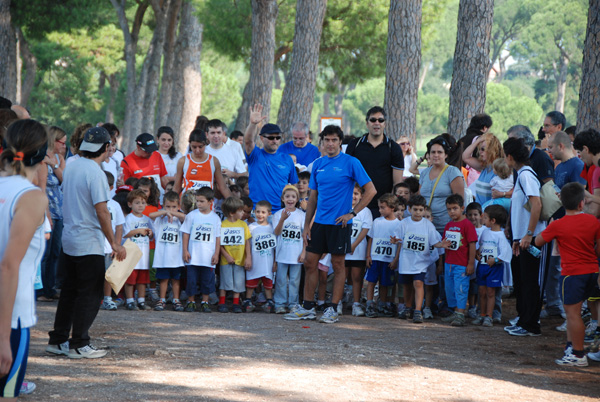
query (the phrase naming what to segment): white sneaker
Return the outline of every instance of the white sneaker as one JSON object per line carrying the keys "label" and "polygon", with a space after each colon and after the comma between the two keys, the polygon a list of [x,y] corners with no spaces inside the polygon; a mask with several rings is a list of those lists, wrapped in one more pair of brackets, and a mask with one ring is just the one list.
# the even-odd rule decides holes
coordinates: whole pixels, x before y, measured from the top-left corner
{"label": "white sneaker", "polygon": [[364,310],[360,304],[356,305],[353,305],[352,310],[352,315],[355,316],[359,317],[360,316],[364,316],[365,314]]}
{"label": "white sneaker", "polygon": [[58,345],[53,345],[49,344],[46,349],[46,352],[51,353],[57,355],[63,355],[68,356],[69,354],[69,342],[67,341],[63,343]]}
{"label": "white sneaker", "polygon": [[308,310],[299,305],[295,305],[290,312],[284,315],[284,319],[296,321],[301,320],[316,320],[316,311],[314,307],[312,309]]}
{"label": "white sneaker", "polygon": [[590,359],[594,361],[600,362],[600,351],[597,352],[589,353],[588,352],[587,357]]}
{"label": "white sneaker", "polygon": [[584,354],[584,356],[580,358],[576,356],[571,353],[567,354],[566,354],[560,359],[555,360],[555,363],[559,365],[566,366],[587,367],[588,365],[588,361],[586,356]]}
{"label": "white sneaker", "polygon": [[117,305],[111,300],[104,300],[101,305],[99,309],[113,311],[117,310]]}
{"label": "white sneaker", "polygon": [[424,309],[423,307],[423,311],[422,313],[423,319],[433,319],[433,315],[431,310],[429,307],[425,307]]}
{"label": "white sneaker", "polygon": [[342,301],[339,301],[337,307],[337,314],[339,315],[343,315],[343,305]]}
{"label": "white sneaker", "polygon": [[555,329],[558,331],[562,332],[566,332],[567,330],[567,322],[565,319],[564,323],[559,326],[558,325]]}
{"label": "white sneaker", "polygon": [[33,393],[36,388],[36,384],[32,382],[24,381],[23,380],[20,390],[20,395],[27,395]]}
{"label": "white sneaker", "polygon": [[74,349],[70,349],[69,352],[68,357],[73,359],[77,359],[86,358],[92,359],[104,357],[107,353],[107,351],[102,349],[97,349],[91,345],[86,345],[86,346],[79,348]]}
{"label": "white sneaker", "polygon": [[324,313],[319,320],[319,322],[324,323],[330,323],[328,324],[334,323],[339,321],[339,316],[337,312],[331,307],[328,307],[325,311]]}
{"label": "white sneaker", "polygon": [[585,331],[585,335],[588,336],[593,336],[596,331],[598,324],[597,322],[590,321],[586,327]]}

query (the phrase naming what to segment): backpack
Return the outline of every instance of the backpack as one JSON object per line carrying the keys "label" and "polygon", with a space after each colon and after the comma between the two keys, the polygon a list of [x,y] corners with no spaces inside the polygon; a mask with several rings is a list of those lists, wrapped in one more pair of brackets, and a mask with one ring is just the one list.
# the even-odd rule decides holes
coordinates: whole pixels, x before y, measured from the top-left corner
{"label": "backpack", "polygon": [[[540,199],[542,204],[542,208],[540,214],[539,221],[547,221],[562,207],[562,203],[557,194],[558,190],[553,180],[550,180],[542,185],[540,191]],[[540,184],[542,184],[535,172],[531,169],[526,169],[534,175]],[[525,209],[531,213],[531,205],[529,201],[525,205]],[[521,188],[522,192],[526,195],[518,177],[517,178],[517,182]]]}

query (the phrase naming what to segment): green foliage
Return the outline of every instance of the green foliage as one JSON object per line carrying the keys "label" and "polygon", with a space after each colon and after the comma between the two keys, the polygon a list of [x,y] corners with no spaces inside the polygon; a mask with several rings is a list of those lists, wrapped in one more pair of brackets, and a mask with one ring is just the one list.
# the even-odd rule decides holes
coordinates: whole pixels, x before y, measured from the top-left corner
{"label": "green foliage", "polygon": [[385,78],[375,78],[366,81],[362,84],[358,85],[353,89],[348,91],[342,103],[344,113],[345,125],[348,129],[346,134],[352,134],[356,136],[360,136],[366,132],[365,123],[365,114],[368,109],[376,105],[383,106],[385,87]]}
{"label": "green foliage", "polygon": [[541,123],[544,114],[542,109],[534,99],[524,96],[512,96],[511,91],[508,87],[502,84],[492,83],[487,83],[487,95],[485,111],[492,117],[493,122],[492,131],[499,136],[504,136],[508,128],[517,124],[522,124],[527,126],[534,131]]}
{"label": "green foliage", "polygon": [[417,136],[421,137],[423,135],[436,133],[439,134],[446,131],[448,117],[449,99],[447,92],[445,96],[440,96],[436,94],[424,94],[422,90],[418,95],[417,112]]}

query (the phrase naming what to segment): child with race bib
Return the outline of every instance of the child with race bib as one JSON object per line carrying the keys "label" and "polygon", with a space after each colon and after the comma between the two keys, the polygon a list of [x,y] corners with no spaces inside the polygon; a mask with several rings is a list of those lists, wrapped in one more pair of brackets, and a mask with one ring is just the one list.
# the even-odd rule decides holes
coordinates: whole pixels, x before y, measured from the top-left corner
{"label": "child with race bib", "polygon": [[299,303],[299,289],[302,265],[305,257],[305,250],[302,235],[304,229],[305,213],[299,207],[299,191],[294,185],[286,185],[282,191],[281,200],[282,208],[274,214],[272,222],[275,226],[274,233],[277,237],[276,259],[277,265],[277,270],[274,299],[275,303],[275,313],[280,314],[286,313],[286,308],[290,309]]}
{"label": "child with race bib", "polygon": [[252,296],[260,281],[264,287],[267,300],[263,307],[264,312],[271,313],[275,308],[272,291],[273,287],[273,273],[276,269],[275,256],[276,239],[272,225],[268,222],[268,218],[271,213],[272,205],[267,201],[263,200],[256,203],[255,213],[256,221],[248,226],[252,236],[252,268],[246,274],[246,298],[243,304],[244,311],[249,312],[253,311],[255,307],[251,301]]}
{"label": "child with race bib", "polygon": [[465,322],[465,312],[468,296],[470,276],[474,271],[474,263],[476,250],[477,234],[474,225],[464,216],[464,202],[463,197],[457,194],[453,194],[446,199],[446,208],[451,220],[445,225],[444,234],[444,246],[446,250],[445,271],[445,288],[448,305],[450,309],[455,309],[454,313],[447,317],[442,319],[443,322],[449,322],[453,326],[463,326]]}
{"label": "child with race bib", "polygon": [[[367,307],[365,315],[370,318],[374,318],[380,315],[386,317],[392,317],[393,313],[386,307],[387,295],[387,287],[395,285],[394,272],[398,262],[398,254],[397,245],[391,242],[391,237],[398,233],[401,221],[396,218],[395,211],[398,204],[398,198],[390,192],[381,196],[378,201],[380,217],[375,219],[371,228],[368,233],[368,237],[366,259],[366,263],[368,267],[366,278],[368,283],[367,292]],[[373,301],[375,285],[379,282],[379,295],[380,309],[376,309]]]}
{"label": "child with race bib", "polygon": [[410,293],[411,297],[405,297],[405,306],[409,311],[404,317],[412,317],[414,323],[423,323],[422,307],[424,296],[424,283],[427,270],[432,261],[430,247],[442,248],[441,237],[432,222],[423,218],[427,202],[423,196],[417,195],[409,199],[410,217],[400,221],[399,231],[391,239],[393,243],[400,243],[399,263],[398,267],[399,281],[403,286],[405,296]]}
{"label": "child with race bib", "polygon": [[[137,189],[130,192],[127,197],[128,205],[132,212],[126,216],[124,227],[124,238],[129,238],[139,247],[142,252],[142,257],[125,283],[126,307],[129,310],[149,310],[152,308],[145,303],[146,285],[150,283],[149,267],[150,265],[150,241],[154,237],[152,221],[146,216],[143,213],[147,206],[146,202],[147,198],[146,194],[141,189]],[[134,296],[134,285],[138,292],[137,306],[136,307]]]}
{"label": "child with race bib", "polygon": [[504,266],[504,262],[510,262],[512,258],[512,248],[506,237],[502,228],[506,225],[508,214],[502,205],[491,205],[487,207],[482,215],[482,222],[485,228],[479,237],[477,245],[478,251],[477,283],[479,287],[480,316],[471,322],[475,325],[481,325],[487,327],[492,327],[493,323],[492,318],[495,302],[496,289],[502,287],[502,282]]}
{"label": "child with race bib", "polygon": [[233,197],[227,197],[222,204],[222,209],[226,218],[221,225],[221,244],[220,249],[221,253],[220,266],[220,281],[219,302],[218,311],[226,314],[229,310],[225,303],[226,291],[233,291],[233,306],[232,311],[235,313],[241,313],[242,309],[240,305],[240,294],[246,290],[246,282],[245,271],[250,270],[252,266],[251,241],[251,234],[247,224],[242,219],[244,212],[243,207],[243,203],[239,198]]}
{"label": "child with race bib", "polygon": [[221,219],[210,209],[214,196],[214,191],[209,187],[202,187],[196,191],[196,203],[197,209],[190,212],[186,217],[181,227],[183,259],[187,266],[187,280],[186,293],[188,298],[184,312],[192,312],[196,310],[195,296],[199,285],[202,295],[201,312],[210,313],[211,309],[208,303],[210,294],[215,292],[215,277],[214,270],[219,258],[221,230]]}
{"label": "child with race bib", "polygon": [[179,197],[177,193],[171,191],[164,194],[163,200],[164,204],[162,210],[151,213],[149,217],[154,220],[154,225],[156,241],[154,260],[154,266],[156,269],[156,277],[159,282],[159,295],[160,299],[153,308],[157,311],[163,311],[166,304],[166,296],[169,279],[171,281],[173,296],[173,310],[182,312],[184,308],[180,300],[180,279],[184,264],[180,228],[182,223],[185,219],[185,214],[179,211]]}
{"label": "child with race bib", "polygon": [[[372,212],[367,208],[363,208],[352,221],[351,242],[351,252],[345,256],[345,265],[350,271],[352,282],[352,289],[354,301],[352,311],[352,316],[364,316],[364,311],[360,301],[362,290],[366,264],[367,241],[366,237],[373,224]],[[353,191],[352,205],[353,209],[360,201],[365,190],[356,182]]]}

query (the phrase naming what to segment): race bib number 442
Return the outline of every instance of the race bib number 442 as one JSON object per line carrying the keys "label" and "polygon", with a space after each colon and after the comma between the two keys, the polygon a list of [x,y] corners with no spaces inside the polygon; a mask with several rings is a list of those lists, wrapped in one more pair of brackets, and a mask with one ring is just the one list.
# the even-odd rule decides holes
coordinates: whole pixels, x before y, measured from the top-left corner
{"label": "race bib number 442", "polygon": [[221,229],[221,245],[228,246],[239,246],[244,244],[244,229],[240,227],[227,227]]}

